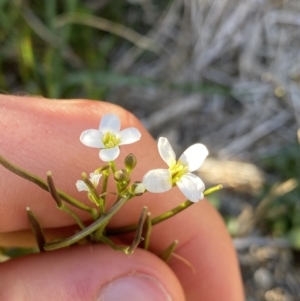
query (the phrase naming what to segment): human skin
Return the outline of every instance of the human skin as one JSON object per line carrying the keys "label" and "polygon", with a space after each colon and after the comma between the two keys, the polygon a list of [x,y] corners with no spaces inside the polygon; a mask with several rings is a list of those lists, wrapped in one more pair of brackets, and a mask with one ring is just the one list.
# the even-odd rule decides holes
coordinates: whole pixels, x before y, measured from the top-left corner
{"label": "human skin", "polygon": [[[65,301],[90,300],[119,300],[100,297],[108,283],[113,283],[117,279],[139,280],[135,282],[140,288],[139,281],[150,279],[149,294],[141,299],[137,293],[127,300],[223,301],[244,301],[241,279],[236,256],[231,240],[219,215],[206,200],[201,200],[174,217],[153,227],[151,238],[151,253],[138,248],[133,255],[128,257],[103,245],[85,245],[32,255],[8,261],[0,265],[0,300],[8,301],[47,300]],[[38,98],[0,95],[0,154],[19,166],[43,178],[48,170],[52,171],[56,186],[82,201],[86,201],[86,193],[76,191],[75,183],[83,171],[89,173],[102,165],[97,149],[85,147],[78,139],[82,131],[98,127],[102,115],[109,113],[117,114],[121,118],[122,129],[133,126],[139,129],[142,134],[141,140],[134,144],[122,146],[120,156],[115,163],[121,168],[125,156],[131,152],[137,156],[138,164],[133,173],[132,180],[141,180],[144,174],[150,169],[167,167],[157,152],[157,144],[134,116],[120,107],[108,103],[83,100],[49,100]],[[74,222],[69,216],[57,209],[50,195],[33,184],[15,175],[0,166],[0,246],[26,246],[34,244],[27,219],[25,209],[28,205],[39,218],[49,238],[71,232]],[[179,189],[175,188],[165,194],[155,194],[148,193],[133,199],[123,207],[109,225],[113,228],[136,223],[143,206],[147,206],[154,217],[180,204],[186,200]],[[176,238],[179,242],[176,253],[190,262],[194,271],[174,257],[166,264],[153,254],[159,254]],[[77,212],[86,222],[89,218],[83,211]],[[157,290],[158,285],[166,293],[163,298]],[[126,235],[119,240],[127,243],[131,236]],[[120,295],[120,300],[126,300],[125,295]]]}

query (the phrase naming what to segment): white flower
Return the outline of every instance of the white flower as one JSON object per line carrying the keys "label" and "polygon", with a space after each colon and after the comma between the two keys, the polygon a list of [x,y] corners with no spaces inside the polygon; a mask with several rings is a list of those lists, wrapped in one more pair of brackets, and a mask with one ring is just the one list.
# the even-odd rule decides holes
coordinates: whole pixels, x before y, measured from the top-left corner
{"label": "white flower", "polygon": [[80,137],[80,141],[87,146],[101,149],[99,153],[100,159],[106,162],[112,161],[116,159],[119,155],[120,151],[119,146],[133,143],[139,140],[141,136],[139,130],[133,127],[125,129],[120,131],[121,126],[119,116],[112,114],[104,115],[100,122],[99,130],[94,129],[90,129],[83,132]]}
{"label": "white flower", "polygon": [[[90,180],[94,187],[97,188],[100,179],[102,175],[98,173],[91,173],[90,176]],[[79,192],[80,191],[88,191],[89,193],[89,189],[85,182],[83,180],[79,180],[76,182],[76,186]]]}
{"label": "white flower", "polygon": [[186,197],[188,199],[193,202],[196,202],[203,198],[203,193],[205,186],[201,179],[192,173],[190,172],[197,170],[203,163],[208,154],[207,148],[202,144],[195,144],[191,146],[182,154],[177,162],[175,154],[170,144],[166,138],[160,137],[158,141],[158,149],[162,159],[166,162],[169,167],[168,169],[159,169],[151,170],[144,175],[143,180],[146,189],[151,192],[158,193],[170,190],[176,184],[178,187]]}

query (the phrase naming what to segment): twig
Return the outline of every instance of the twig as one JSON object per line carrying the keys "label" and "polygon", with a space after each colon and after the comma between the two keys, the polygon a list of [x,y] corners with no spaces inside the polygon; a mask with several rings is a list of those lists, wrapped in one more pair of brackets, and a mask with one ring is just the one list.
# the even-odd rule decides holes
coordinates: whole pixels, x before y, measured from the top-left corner
{"label": "twig", "polygon": [[248,237],[244,238],[237,238],[233,239],[233,243],[235,247],[235,249],[239,251],[247,249],[251,247],[252,246],[264,247],[281,248],[290,248],[291,244],[288,239],[282,238],[278,238],[258,237]]}
{"label": "twig", "polygon": [[53,250],[69,246],[79,241],[85,237],[89,235],[99,228],[104,224],[108,222],[117,211],[127,202],[128,198],[123,198],[113,205],[109,211],[100,218],[90,225],[83,230],[70,237],[67,238],[60,241],[51,242],[47,243],[44,247],[44,250]]}
{"label": "twig", "polygon": [[249,133],[236,139],[231,143],[227,147],[220,150],[219,155],[224,159],[228,159],[233,156],[250,146],[259,139],[267,135],[273,131],[277,129],[289,120],[290,120],[292,116],[287,110],[283,110],[271,119],[267,120],[263,123],[255,128]]}
{"label": "twig", "polygon": [[203,102],[199,95],[193,95],[185,98],[174,101],[170,104],[171,100],[166,106],[166,107],[154,113],[147,118],[144,123],[146,128],[149,130],[152,130],[160,128],[165,124],[181,116],[185,116],[190,112],[196,110],[200,108]]}
{"label": "twig", "polygon": [[159,50],[159,46],[151,39],[147,37],[141,35],[135,31],[121,24],[116,23],[100,17],[94,17],[96,16],[80,13],[69,13],[64,15],[58,16],[54,22],[54,27],[62,27],[68,24],[72,23],[84,25],[99,29],[119,36],[131,42],[137,46],[137,47],[157,53]]}

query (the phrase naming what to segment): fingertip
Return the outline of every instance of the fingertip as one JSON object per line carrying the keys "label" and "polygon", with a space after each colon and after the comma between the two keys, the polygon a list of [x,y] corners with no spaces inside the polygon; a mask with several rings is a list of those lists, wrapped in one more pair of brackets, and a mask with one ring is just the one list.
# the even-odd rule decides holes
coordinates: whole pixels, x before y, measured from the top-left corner
{"label": "fingertip", "polygon": [[176,301],[184,301],[184,294],[179,282],[170,268],[157,257],[150,253],[139,249],[130,257],[123,253],[114,251],[102,245],[76,247],[40,254],[36,254],[3,263],[1,267],[0,282],[0,292],[1,300],[17,301],[21,300],[28,301],[42,300],[71,301],[85,301],[94,300],[100,301],[128,300],[133,301],[137,300]]}
{"label": "fingertip", "polygon": [[[171,236],[179,240],[179,245],[174,252],[189,263],[186,264],[174,257],[170,260],[169,265],[178,277],[185,291],[186,297],[189,301],[203,300],[218,301],[216,300],[229,301],[239,301],[244,300],[244,295],[237,257],[230,238],[223,221],[219,214],[206,200],[202,200],[163,224],[153,230],[153,237],[155,237],[152,241],[153,252],[157,252],[161,247],[166,239]],[[192,273],[188,265],[192,265],[196,273]],[[159,235],[154,231],[159,231]],[[177,233],[175,235],[170,233]]]}

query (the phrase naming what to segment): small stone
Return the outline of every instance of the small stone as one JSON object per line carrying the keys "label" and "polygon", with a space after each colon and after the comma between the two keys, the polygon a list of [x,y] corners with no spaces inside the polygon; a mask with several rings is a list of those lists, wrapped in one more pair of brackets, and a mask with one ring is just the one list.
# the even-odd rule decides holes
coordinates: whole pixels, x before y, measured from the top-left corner
{"label": "small stone", "polygon": [[273,279],[272,275],[269,270],[268,270],[264,268],[259,268],[254,274],[254,279],[256,283],[260,288],[265,289],[269,289],[271,288],[273,283]]}

